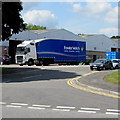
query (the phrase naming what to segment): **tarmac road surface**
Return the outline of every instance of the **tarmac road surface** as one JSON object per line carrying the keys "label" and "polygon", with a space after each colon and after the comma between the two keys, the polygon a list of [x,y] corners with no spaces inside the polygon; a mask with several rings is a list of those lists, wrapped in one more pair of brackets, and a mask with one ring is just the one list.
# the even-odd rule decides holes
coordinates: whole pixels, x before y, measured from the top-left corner
{"label": "tarmac road surface", "polygon": [[[73,87],[66,83],[70,80],[72,80],[77,77],[82,77],[78,82],[82,82],[82,84],[86,84],[92,86],[92,85],[95,87],[100,87],[100,83],[105,84],[102,81],[100,76],[105,75],[104,73],[108,74],[112,72],[111,70],[96,72],[92,72],[94,73],[90,74],[87,73],[91,73],[91,71],[89,70],[89,66],[51,66],[35,67],[37,66],[29,67],[26,66],[20,67],[16,65],[12,65],[8,67],[15,67],[14,71],[12,71],[8,73],[4,72],[3,74],[2,93],[2,101],[0,101],[0,103],[2,106],[2,117],[5,118],[117,118],[120,113],[120,111],[118,107],[118,98],[102,95],[86,91]],[[111,84],[110,83],[107,87],[110,85],[112,88],[107,90],[116,90],[117,86]],[[97,86],[97,82],[99,83],[98,86]],[[84,76],[85,74],[89,75]]]}

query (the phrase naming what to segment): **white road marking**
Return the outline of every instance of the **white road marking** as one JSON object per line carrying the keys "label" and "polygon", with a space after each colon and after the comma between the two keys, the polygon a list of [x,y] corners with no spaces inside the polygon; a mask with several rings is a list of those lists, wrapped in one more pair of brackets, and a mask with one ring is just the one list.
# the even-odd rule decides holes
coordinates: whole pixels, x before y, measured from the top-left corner
{"label": "white road marking", "polygon": [[118,115],[120,115],[119,113],[111,112],[106,112],[106,114]]}
{"label": "white road marking", "polygon": [[46,108],[34,107],[27,107],[30,109],[35,109],[44,110]]}
{"label": "white road marking", "polygon": [[87,113],[96,113],[96,111],[88,111],[78,110],[78,112]]}
{"label": "white road marking", "polygon": [[59,108],[70,109],[75,109],[75,107],[63,106],[58,106],[55,108]]}
{"label": "white road marking", "polygon": [[42,75],[33,75],[35,76],[30,76],[22,78],[23,79],[27,79],[40,76]]}
{"label": "white road marking", "polygon": [[120,112],[120,110],[111,109],[107,109],[107,111],[118,112]]}
{"label": "white road marking", "polygon": [[11,103],[12,105],[16,105],[27,106],[29,104],[19,103]]}
{"label": "white road marking", "polygon": [[101,109],[97,108],[86,108],[82,107],[81,109],[86,110],[93,110],[97,111]]}
{"label": "white road marking", "polygon": [[47,107],[48,108],[52,106],[48,105],[38,105],[35,104],[31,106],[38,107]]}
{"label": "white road marking", "polygon": [[0,102],[0,105],[5,105],[7,103],[4,102]]}
{"label": "white road marking", "polygon": [[68,109],[53,109],[51,110],[58,111],[66,111],[67,112],[71,110]]}
{"label": "white road marking", "polygon": [[12,107],[17,108],[21,108],[23,106],[16,106],[10,105],[6,105],[6,107]]}

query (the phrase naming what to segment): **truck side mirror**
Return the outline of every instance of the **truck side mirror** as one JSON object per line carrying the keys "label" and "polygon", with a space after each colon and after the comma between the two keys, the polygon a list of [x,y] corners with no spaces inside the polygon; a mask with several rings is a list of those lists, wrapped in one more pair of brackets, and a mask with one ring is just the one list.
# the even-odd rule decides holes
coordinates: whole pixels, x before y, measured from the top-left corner
{"label": "truck side mirror", "polygon": [[35,44],[31,42],[30,45],[34,45]]}

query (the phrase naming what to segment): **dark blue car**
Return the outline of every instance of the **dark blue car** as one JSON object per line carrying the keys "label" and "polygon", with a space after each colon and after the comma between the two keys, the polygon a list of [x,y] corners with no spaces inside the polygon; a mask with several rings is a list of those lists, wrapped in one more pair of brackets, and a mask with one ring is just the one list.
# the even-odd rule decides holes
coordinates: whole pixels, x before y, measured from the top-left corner
{"label": "dark blue car", "polygon": [[94,63],[90,64],[90,69],[93,70],[95,69],[100,70],[113,69],[113,65],[111,60],[103,59],[97,59]]}

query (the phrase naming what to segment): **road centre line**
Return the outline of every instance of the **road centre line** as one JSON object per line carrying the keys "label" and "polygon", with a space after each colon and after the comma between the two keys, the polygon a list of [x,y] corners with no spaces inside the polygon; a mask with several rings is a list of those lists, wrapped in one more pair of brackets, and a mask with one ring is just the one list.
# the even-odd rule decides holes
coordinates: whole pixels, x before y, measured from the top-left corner
{"label": "road centre line", "polygon": [[107,109],[107,111],[118,112],[120,112],[120,110],[111,109]]}
{"label": "road centre line", "polygon": [[5,102],[0,102],[0,105],[5,105],[7,103]]}
{"label": "road centre line", "polygon": [[79,109],[88,110],[92,110],[99,111],[101,109],[97,108],[86,108],[82,107]]}
{"label": "road centre line", "polygon": [[16,105],[27,106],[29,104],[19,103],[11,103],[12,105]]}
{"label": "road centre line", "polygon": [[34,107],[28,107],[29,109],[33,109],[44,110],[46,108]]}
{"label": "road centre line", "polygon": [[106,114],[118,115],[120,115],[119,113],[110,112],[106,112]]}
{"label": "road centre line", "polygon": [[48,105],[38,105],[35,104],[31,106],[38,107],[47,107],[48,108],[52,106]]}
{"label": "road centre line", "polygon": [[16,106],[10,105],[6,105],[6,107],[12,107],[17,108],[21,108],[23,106]]}
{"label": "road centre line", "polygon": [[64,111],[69,112],[71,110],[69,109],[53,109],[51,110],[58,111]]}
{"label": "road centre line", "polygon": [[96,113],[96,111],[90,111],[78,110],[78,112],[81,112],[84,113],[82,112],[87,113]]}
{"label": "road centre line", "polygon": [[[77,77],[76,77],[68,80],[67,83],[69,85],[73,87],[84,91],[89,92],[96,94],[102,95],[115,98],[120,98],[120,96],[116,95],[114,95],[107,93],[97,91],[93,90],[83,87],[82,87],[78,85],[73,83],[74,80],[77,80],[83,77],[81,76]],[[99,71],[93,71],[89,73],[89,75],[95,73]],[[88,73],[87,72],[87,74],[88,74]],[[86,74],[85,73],[85,75],[86,75]],[[80,83],[80,82],[79,81],[79,83]]]}
{"label": "road centre line", "polygon": [[75,107],[63,106],[56,106],[56,108],[60,108],[69,109],[75,109]]}

